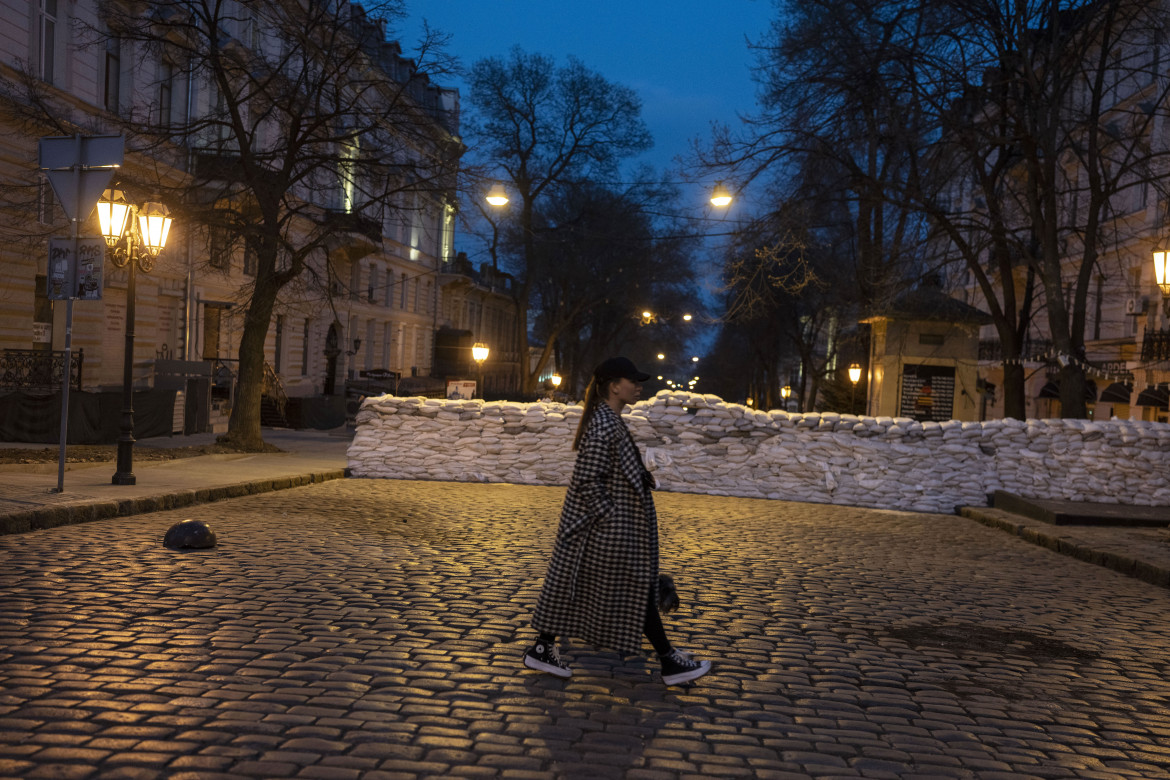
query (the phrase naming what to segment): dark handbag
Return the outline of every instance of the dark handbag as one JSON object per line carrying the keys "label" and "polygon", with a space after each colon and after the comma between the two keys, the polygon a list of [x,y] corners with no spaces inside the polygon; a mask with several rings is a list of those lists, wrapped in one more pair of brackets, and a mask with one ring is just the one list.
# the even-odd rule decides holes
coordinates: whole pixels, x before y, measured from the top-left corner
{"label": "dark handbag", "polygon": [[680,601],[674,581],[670,575],[660,573],[658,585],[658,605],[660,612],[667,613],[678,609],[680,605]]}

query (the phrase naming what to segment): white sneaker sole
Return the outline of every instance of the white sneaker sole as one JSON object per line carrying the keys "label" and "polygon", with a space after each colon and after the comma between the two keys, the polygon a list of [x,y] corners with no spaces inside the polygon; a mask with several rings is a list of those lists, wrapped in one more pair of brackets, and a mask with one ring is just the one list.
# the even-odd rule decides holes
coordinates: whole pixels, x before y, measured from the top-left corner
{"label": "white sneaker sole", "polygon": [[676,685],[696,679],[708,673],[711,669],[711,661],[702,661],[698,668],[677,673],[670,675],[662,675],[663,682],[667,685]]}
{"label": "white sneaker sole", "polygon": [[572,678],[572,670],[561,667],[541,661],[528,655],[524,655],[524,664],[529,668],[547,673],[563,679]]}

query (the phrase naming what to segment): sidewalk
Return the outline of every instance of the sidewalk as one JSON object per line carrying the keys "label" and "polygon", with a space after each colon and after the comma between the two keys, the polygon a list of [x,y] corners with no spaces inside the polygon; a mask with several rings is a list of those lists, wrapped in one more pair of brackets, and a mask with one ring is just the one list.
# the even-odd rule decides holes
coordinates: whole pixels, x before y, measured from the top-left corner
{"label": "sidewalk", "polygon": [[[159,510],[280,489],[345,477],[346,452],[353,435],[353,430],[315,431],[264,429],[264,440],[283,452],[208,455],[160,462],[138,461],[134,463],[135,486],[112,485],[111,479],[116,468],[113,462],[66,464],[63,493],[55,493],[58,483],[58,464],[0,465],[0,535]],[[139,440],[134,449],[187,447],[214,443],[215,433],[186,436],[162,437]],[[44,447],[53,445],[0,444],[5,447]]]}

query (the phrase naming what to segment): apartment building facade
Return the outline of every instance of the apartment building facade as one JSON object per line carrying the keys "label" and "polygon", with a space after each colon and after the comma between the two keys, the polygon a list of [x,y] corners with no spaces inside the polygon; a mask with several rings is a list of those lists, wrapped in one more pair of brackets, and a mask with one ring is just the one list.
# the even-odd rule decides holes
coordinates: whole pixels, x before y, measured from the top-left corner
{"label": "apartment building facade", "polygon": [[[303,399],[343,396],[347,382],[374,378],[405,390],[434,391],[443,377],[433,376],[438,332],[464,330],[480,341],[483,326],[510,333],[511,300],[506,286],[477,284],[470,268],[455,263],[455,168],[460,151],[458,92],[432,84],[357,4],[325,0],[319,4],[368,38],[360,67],[376,73],[380,90],[394,90],[395,127],[409,138],[390,149],[363,148],[362,156],[394,155],[417,172],[425,161],[440,159],[443,169],[422,186],[402,186],[373,206],[354,191],[369,186],[346,166],[358,150],[339,150],[336,180],[313,190],[299,189],[307,217],[288,233],[290,246],[301,236],[317,238],[320,250],[307,258],[302,276],[279,291],[263,347],[274,396]],[[0,344],[10,363],[36,361],[28,353],[61,351],[65,340],[65,305],[49,299],[47,257],[49,237],[68,235],[70,226],[37,162],[37,143],[42,136],[118,134],[135,118],[189,128],[222,110],[223,98],[212,78],[106,29],[99,0],[0,0],[6,24],[0,34],[0,78],[5,86],[0,121],[0,178],[10,196],[0,203]],[[162,374],[189,372],[209,379],[208,401],[222,417],[231,402],[244,319],[257,279],[256,251],[248,240],[216,226],[183,218],[188,203],[170,203],[175,220],[169,242],[149,273],[137,273],[132,374],[135,389],[159,387]],[[124,164],[112,178],[133,201],[171,196],[192,182],[231,179],[239,165],[212,130],[156,144],[130,138]],[[114,391],[122,386],[127,304],[127,271],[106,263],[101,300],[76,301],[73,307],[72,345],[84,358],[79,387],[88,392]],[[219,19],[224,37],[234,46],[288,50],[264,25],[257,4],[228,1]],[[499,389],[508,388],[510,350],[500,349],[485,367]],[[487,321],[466,317],[468,289],[489,315]],[[174,11],[175,4],[146,3],[143,15]],[[81,226],[82,235],[97,235],[96,218],[89,214]]]}

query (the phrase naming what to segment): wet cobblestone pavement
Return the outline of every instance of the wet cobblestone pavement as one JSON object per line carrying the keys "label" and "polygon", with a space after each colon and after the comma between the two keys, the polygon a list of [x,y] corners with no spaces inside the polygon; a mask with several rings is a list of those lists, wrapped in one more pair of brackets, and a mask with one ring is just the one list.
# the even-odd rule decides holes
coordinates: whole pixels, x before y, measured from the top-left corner
{"label": "wet cobblestone pavement", "polygon": [[[505,485],[342,480],[182,509],[0,537],[0,778],[361,778],[476,777],[545,778],[1170,778],[1170,591],[1038,547],[963,517],[660,493],[663,566],[679,583],[684,608],[665,619],[674,643],[715,661],[715,671],[688,687],[664,688],[649,657],[626,658],[570,642],[565,649],[576,676],[565,682],[524,669],[519,660],[531,637],[527,623],[548,558],[563,489]],[[214,550],[175,552],[160,545],[167,527],[187,517],[209,521],[221,541]]]}

